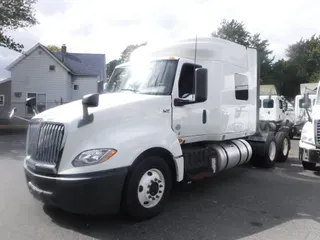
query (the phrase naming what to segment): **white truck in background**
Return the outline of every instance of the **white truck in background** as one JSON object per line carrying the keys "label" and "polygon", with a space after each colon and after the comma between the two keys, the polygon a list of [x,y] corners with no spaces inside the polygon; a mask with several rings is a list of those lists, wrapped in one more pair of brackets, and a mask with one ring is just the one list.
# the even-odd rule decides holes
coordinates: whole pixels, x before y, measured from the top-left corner
{"label": "white truck in background", "polygon": [[294,108],[295,113],[295,117],[294,124],[292,128],[292,135],[295,136],[300,137],[301,135],[302,128],[304,125],[308,120],[308,116],[305,108],[302,107],[302,103],[304,102],[304,94],[308,92],[308,101],[310,101],[308,112],[312,112],[313,106],[315,103],[316,99],[317,83],[303,83],[305,84],[300,84],[300,94],[295,97],[295,110]]}
{"label": "white truck in background", "polygon": [[315,166],[320,163],[320,99],[319,84],[316,91],[316,97],[314,105],[311,112],[310,109],[312,101],[309,96],[308,92],[304,93],[304,97],[302,101],[302,106],[305,110],[308,117],[306,122],[302,128],[301,135],[299,143],[299,159],[302,163],[303,168],[306,170],[312,170],[319,171],[319,169]]}
{"label": "white truck in background", "polygon": [[284,96],[279,96],[276,90],[275,85],[260,85],[260,97],[259,101],[260,115],[260,120],[262,129],[272,127],[273,130],[277,130],[283,126],[288,126],[290,134],[291,130],[291,126],[293,125],[293,121],[287,113],[288,107],[288,102]]}
{"label": "white truck in background", "polygon": [[[286,161],[290,150],[290,141],[287,128],[283,127],[277,131],[262,132],[259,128],[259,68],[257,51],[232,42],[216,38],[184,39],[171,44],[148,50],[148,54],[137,61],[133,61],[117,66],[112,75],[104,94],[92,94],[84,96],[83,99],[53,108],[39,113],[35,107],[35,98],[26,99],[26,105],[33,108],[36,114],[29,122],[26,157],[24,161],[24,167],[27,186],[34,197],[45,203],[74,213],[91,214],[113,214],[122,209],[132,217],[143,220],[156,216],[162,211],[169,197],[173,182],[200,180],[246,163],[250,161],[257,166],[268,168],[273,167],[276,161]],[[10,116],[15,116],[15,108]]]}

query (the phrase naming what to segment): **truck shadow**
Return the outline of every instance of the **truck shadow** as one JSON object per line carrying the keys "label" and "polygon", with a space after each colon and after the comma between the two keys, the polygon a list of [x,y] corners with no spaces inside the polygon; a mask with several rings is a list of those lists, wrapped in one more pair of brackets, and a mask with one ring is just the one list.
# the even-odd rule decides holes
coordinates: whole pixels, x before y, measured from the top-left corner
{"label": "truck shadow", "polygon": [[[267,171],[253,168],[250,164],[221,173],[213,178],[190,184],[178,184],[174,188],[168,205],[162,214],[148,221],[142,222],[134,222],[121,215],[109,217],[80,216],[44,206],[44,210],[56,224],[64,228],[71,229],[85,235],[98,239],[210,239],[237,239],[254,235],[259,239],[263,239],[263,235],[285,224],[302,219],[313,221],[319,224],[320,210],[317,206],[320,193],[320,186],[313,183],[320,179],[313,174],[306,176],[300,174],[302,168],[296,167],[296,159],[289,159],[287,163],[280,164],[275,168]],[[293,232],[298,227],[292,223]]]}

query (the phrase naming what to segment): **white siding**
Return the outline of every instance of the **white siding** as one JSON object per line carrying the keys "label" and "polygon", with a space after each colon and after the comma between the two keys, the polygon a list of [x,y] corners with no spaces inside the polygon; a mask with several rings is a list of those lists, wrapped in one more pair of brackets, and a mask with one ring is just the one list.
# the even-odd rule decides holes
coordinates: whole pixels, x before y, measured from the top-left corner
{"label": "white siding", "polygon": [[[28,116],[26,112],[26,108],[24,104],[28,92],[33,93],[41,93],[46,94],[47,100],[47,109],[55,106],[61,99],[65,102],[71,100],[70,87],[70,77],[67,71],[56,61],[43,50],[41,48],[37,48],[19,63],[11,70],[12,88],[11,92],[12,100],[12,107],[17,107],[17,115],[24,116]],[[55,65],[55,71],[49,71],[49,65]],[[16,97],[14,92],[20,92],[22,93],[21,97]]]}
{"label": "white siding", "polygon": [[[92,93],[97,93],[98,91],[98,82],[99,78],[95,77],[75,77],[73,81],[72,92],[72,100],[76,100],[81,99],[84,95]],[[78,85],[78,90],[74,90],[74,85]]]}

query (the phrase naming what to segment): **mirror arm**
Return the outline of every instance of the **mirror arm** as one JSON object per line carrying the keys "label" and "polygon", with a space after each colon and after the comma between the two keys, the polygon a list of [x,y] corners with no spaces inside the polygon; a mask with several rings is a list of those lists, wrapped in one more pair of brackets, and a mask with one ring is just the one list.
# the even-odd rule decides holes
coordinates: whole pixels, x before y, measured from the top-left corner
{"label": "mirror arm", "polygon": [[311,116],[310,115],[308,109],[305,109],[306,112],[308,117],[308,121],[311,122],[312,122]]}
{"label": "mirror arm", "polygon": [[32,109],[35,115],[39,114],[39,113],[38,109],[34,106],[32,106]]}
{"label": "mirror arm", "polygon": [[174,105],[177,106],[182,106],[190,104],[192,104],[196,103],[196,101],[188,100],[177,98],[174,100]]}
{"label": "mirror arm", "polygon": [[12,116],[16,118],[30,123],[30,120],[28,119],[17,116],[14,115]]}

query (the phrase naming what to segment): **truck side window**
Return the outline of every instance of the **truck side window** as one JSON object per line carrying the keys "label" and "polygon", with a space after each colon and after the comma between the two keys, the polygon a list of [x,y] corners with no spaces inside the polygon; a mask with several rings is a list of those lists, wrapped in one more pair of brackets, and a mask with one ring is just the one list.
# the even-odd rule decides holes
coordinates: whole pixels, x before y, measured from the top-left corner
{"label": "truck side window", "polygon": [[274,100],[272,99],[264,99],[263,102],[263,108],[273,108],[274,106]]}
{"label": "truck side window", "polygon": [[279,100],[279,108],[282,109],[283,109],[283,104],[282,100]]}
{"label": "truck side window", "polygon": [[188,63],[186,63],[182,66],[181,71],[178,87],[179,87],[179,98],[186,97],[186,96],[191,94],[195,94],[194,80],[195,78],[195,69],[197,68],[201,68],[201,66]]}
{"label": "truck side window", "polygon": [[235,98],[238,100],[242,100],[247,101],[249,96],[248,83],[248,77],[244,75],[235,73],[237,74],[234,75],[235,93]]}

